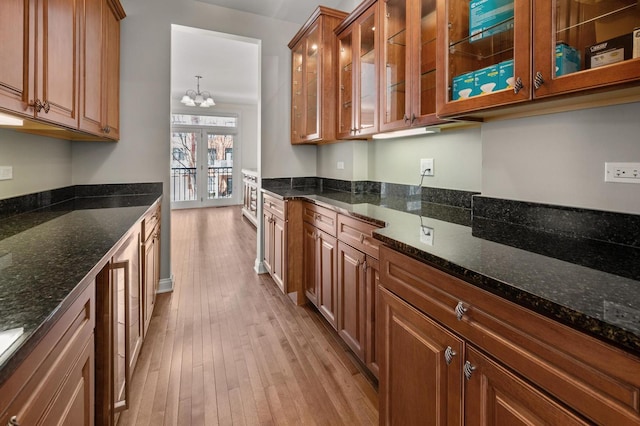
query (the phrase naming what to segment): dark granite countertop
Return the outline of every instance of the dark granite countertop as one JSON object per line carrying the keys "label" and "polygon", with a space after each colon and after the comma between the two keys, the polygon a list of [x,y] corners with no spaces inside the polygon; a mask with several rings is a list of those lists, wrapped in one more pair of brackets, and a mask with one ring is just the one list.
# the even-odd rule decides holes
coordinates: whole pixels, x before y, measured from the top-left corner
{"label": "dark granite countertop", "polygon": [[81,198],[77,198],[25,213],[19,214],[3,219],[0,224],[0,331],[11,344],[3,346],[0,336],[0,385],[4,382],[47,332],[59,316],[91,281],[93,277],[104,265],[117,244],[159,198],[160,194],[142,194]]}
{"label": "dark granite countertop", "polygon": [[382,206],[376,196],[357,196],[347,193],[317,192],[313,190],[282,190],[274,189],[265,191],[284,199],[306,199],[345,214],[385,226],[374,233],[374,237],[396,250],[447,272],[483,289],[620,348],[640,357],[640,320],[631,313],[621,319],[617,312],[631,307],[631,312],[640,311],[640,281],[612,274],[473,236],[471,227],[444,220],[442,214],[432,218],[424,208],[418,211],[401,210],[399,200],[392,209]]}

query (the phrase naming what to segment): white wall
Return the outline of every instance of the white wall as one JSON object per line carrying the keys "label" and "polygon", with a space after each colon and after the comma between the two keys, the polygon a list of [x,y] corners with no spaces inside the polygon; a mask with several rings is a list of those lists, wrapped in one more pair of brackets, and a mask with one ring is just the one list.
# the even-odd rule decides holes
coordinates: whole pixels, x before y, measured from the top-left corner
{"label": "white wall", "polygon": [[[164,183],[166,194],[169,183],[170,80],[171,23],[244,36],[262,40],[262,118],[263,174],[267,176],[294,176],[315,173],[315,150],[294,150],[289,142],[290,54],[287,44],[300,27],[295,24],[271,19],[191,0],[121,0],[127,15],[121,24],[121,97],[120,101],[121,139],[117,144],[72,144],[73,184],[160,181]],[[169,244],[163,244],[161,278],[167,278],[170,273]],[[170,238],[170,215],[164,214],[162,237],[165,242]],[[164,211],[169,212],[169,196],[163,202]]]}
{"label": "white wall", "polygon": [[584,110],[525,119],[509,120],[483,124],[482,130],[483,167],[482,174],[482,193],[487,196],[587,208],[640,214],[640,184],[617,184],[604,182],[604,162],[640,162],[640,103],[624,105]]}
{"label": "white wall", "polygon": [[13,166],[13,179],[0,181],[0,199],[8,198],[72,185],[71,160],[71,143],[67,141],[17,132],[13,130],[0,129],[0,166]]}

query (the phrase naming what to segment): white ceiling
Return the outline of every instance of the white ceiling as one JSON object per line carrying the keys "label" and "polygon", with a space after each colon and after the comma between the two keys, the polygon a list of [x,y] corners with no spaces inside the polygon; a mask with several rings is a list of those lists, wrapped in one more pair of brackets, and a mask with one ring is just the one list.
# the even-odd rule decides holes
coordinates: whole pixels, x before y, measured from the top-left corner
{"label": "white ceiling", "polygon": [[319,0],[197,0],[202,2],[242,11],[300,24],[304,23],[320,3],[324,6],[335,8],[343,0],[322,0],[319,4]]}
{"label": "white ceiling", "polygon": [[227,34],[176,25],[172,25],[171,72],[171,90],[172,100],[180,99],[187,89],[196,90],[196,75],[201,75],[200,84],[200,91],[209,91],[216,103],[247,103],[256,104],[258,97],[258,76],[259,62],[257,41]]}

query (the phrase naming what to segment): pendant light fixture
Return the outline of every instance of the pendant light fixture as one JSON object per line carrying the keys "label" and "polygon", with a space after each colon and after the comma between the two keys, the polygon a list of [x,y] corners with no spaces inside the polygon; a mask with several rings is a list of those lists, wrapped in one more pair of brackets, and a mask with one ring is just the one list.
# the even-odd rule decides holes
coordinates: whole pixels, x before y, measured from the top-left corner
{"label": "pendant light fixture", "polygon": [[196,75],[197,83],[197,90],[187,90],[184,96],[182,97],[181,102],[187,106],[198,106],[206,108],[216,105],[211,96],[211,94],[207,91],[200,92],[199,81],[203,76]]}

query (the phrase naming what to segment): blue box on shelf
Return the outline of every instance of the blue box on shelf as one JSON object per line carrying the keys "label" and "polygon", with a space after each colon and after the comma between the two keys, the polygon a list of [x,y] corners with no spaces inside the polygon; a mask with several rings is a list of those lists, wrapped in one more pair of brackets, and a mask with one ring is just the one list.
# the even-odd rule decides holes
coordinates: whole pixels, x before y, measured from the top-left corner
{"label": "blue box on shelf", "polygon": [[481,69],[474,72],[474,77],[477,94],[487,94],[497,90],[499,82],[499,65],[495,64]]}
{"label": "blue box on shelf", "polygon": [[479,94],[479,90],[476,88],[475,81],[475,73],[473,71],[456,76],[453,78],[452,87],[452,100],[456,100],[461,99],[468,98]]}
{"label": "blue box on shelf", "polygon": [[[514,0],[471,0],[469,3],[469,33],[471,42],[476,41],[481,39],[513,28],[514,6]],[[497,25],[504,21],[508,21],[503,24]]]}
{"label": "blue box on shelf", "polygon": [[556,43],[555,54],[555,68],[556,76],[560,76],[576,72],[580,70],[580,52],[571,46],[563,42]]}
{"label": "blue box on shelf", "polygon": [[499,76],[497,85],[496,90],[501,90],[509,88],[513,88],[514,84],[514,59],[509,59],[498,64],[499,70]]}

